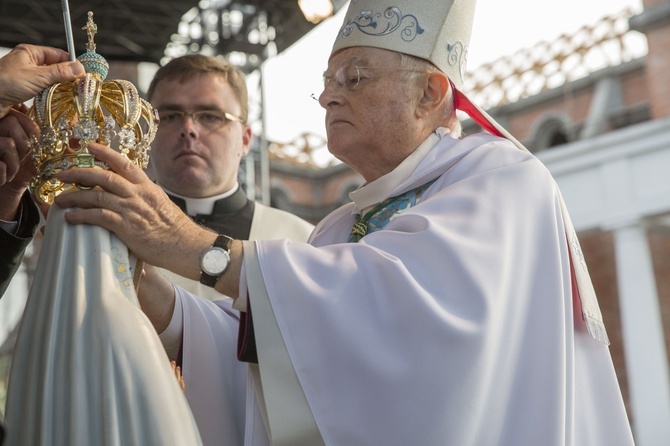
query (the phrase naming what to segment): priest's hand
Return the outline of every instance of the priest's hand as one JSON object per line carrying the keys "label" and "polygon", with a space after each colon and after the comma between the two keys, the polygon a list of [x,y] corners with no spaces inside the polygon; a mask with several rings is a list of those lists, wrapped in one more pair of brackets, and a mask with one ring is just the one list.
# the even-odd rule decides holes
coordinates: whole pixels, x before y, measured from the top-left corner
{"label": "priest's hand", "polygon": [[21,198],[28,186],[31,178],[36,174],[35,166],[29,146],[29,134],[39,134],[39,128],[25,113],[25,105],[10,110],[6,116],[0,119],[0,219],[7,221],[16,221],[16,215]]}
{"label": "priest's hand", "polygon": [[216,234],[196,224],[173,203],[160,187],[153,183],[142,170],[117,152],[101,144],[90,144],[89,149],[96,159],[108,163],[110,170],[91,168],[74,168],[61,172],[57,177],[62,181],[95,188],[69,191],[56,197],[55,204],[65,208],[76,208],[65,214],[66,220],[72,224],[91,224],[103,227],[115,233],[137,257],[151,264],[165,268],[190,279],[198,280],[200,276],[200,255],[216,240]]}

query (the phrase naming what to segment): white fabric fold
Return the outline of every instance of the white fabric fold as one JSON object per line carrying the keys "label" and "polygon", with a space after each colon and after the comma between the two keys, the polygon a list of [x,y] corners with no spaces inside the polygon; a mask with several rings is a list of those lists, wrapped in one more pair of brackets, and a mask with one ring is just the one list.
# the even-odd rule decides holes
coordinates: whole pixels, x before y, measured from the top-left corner
{"label": "white fabric fold", "polygon": [[5,445],[127,446],[132,445],[197,445],[201,443],[195,422],[154,328],[139,307],[132,279],[134,260],[129,258],[127,247],[115,236],[102,228],[87,225],[73,226],[65,223],[63,209],[52,206],[49,213],[46,232],[35,276],[17,337],[9,380],[6,413],[7,436]]}

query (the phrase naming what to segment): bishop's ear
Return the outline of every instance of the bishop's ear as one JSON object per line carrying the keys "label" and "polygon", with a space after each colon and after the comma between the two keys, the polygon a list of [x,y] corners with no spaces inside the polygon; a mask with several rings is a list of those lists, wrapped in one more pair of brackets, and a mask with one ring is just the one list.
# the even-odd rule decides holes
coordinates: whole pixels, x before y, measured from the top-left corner
{"label": "bishop's ear", "polygon": [[438,111],[444,110],[444,105],[449,97],[449,90],[450,86],[447,76],[443,73],[439,71],[430,71],[425,77],[421,84],[423,88],[422,94],[417,107],[417,117],[424,117]]}

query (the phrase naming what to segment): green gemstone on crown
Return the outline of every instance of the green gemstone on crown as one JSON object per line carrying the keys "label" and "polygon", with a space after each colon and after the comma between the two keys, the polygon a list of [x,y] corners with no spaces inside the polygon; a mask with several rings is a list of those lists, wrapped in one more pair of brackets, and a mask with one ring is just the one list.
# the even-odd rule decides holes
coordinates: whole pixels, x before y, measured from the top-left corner
{"label": "green gemstone on crown", "polygon": [[95,158],[92,154],[84,153],[80,153],[76,155],[76,163],[78,167],[94,167],[95,163]]}

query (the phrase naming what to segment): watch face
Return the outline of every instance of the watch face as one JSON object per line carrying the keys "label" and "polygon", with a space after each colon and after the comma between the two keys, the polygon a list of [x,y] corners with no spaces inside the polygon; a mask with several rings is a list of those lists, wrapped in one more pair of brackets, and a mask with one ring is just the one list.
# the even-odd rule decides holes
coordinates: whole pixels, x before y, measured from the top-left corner
{"label": "watch face", "polygon": [[206,273],[213,276],[217,276],[223,273],[227,267],[230,261],[230,257],[229,252],[221,248],[215,247],[207,251],[202,258],[202,270]]}

